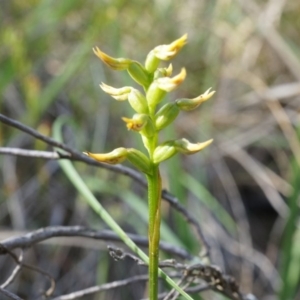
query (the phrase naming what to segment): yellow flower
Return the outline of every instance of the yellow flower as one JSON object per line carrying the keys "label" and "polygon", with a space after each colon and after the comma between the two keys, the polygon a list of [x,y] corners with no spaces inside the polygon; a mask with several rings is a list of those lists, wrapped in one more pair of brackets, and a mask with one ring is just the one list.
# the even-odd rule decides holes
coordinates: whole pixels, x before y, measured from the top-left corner
{"label": "yellow flower", "polygon": [[180,38],[176,40],[170,44],[166,45],[161,45],[156,47],[148,53],[145,63],[145,67],[148,72],[153,73],[157,68],[160,62],[160,60],[162,60],[166,61],[172,59],[181,49],[187,42],[187,33]]}
{"label": "yellow flower", "polygon": [[170,44],[166,45],[161,45],[154,48],[153,51],[154,55],[161,60],[169,60],[173,58],[181,49],[187,42],[187,34],[184,34],[183,36],[178,39],[174,41]]}
{"label": "yellow flower", "polygon": [[146,114],[135,114],[132,119],[124,117],[122,119],[126,124],[128,130],[131,130],[139,132],[144,136],[149,138],[153,136],[155,132],[155,127],[150,117]]}
{"label": "yellow flower", "polygon": [[163,77],[159,78],[155,81],[158,87],[163,90],[167,92],[169,92],[173,90],[183,82],[186,77],[186,72],[185,68],[182,68],[180,72],[180,73],[173,77]]}
{"label": "yellow flower", "polygon": [[135,114],[133,118],[130,118],[122,117],[122,120],[125,122],[128,129],[129,130],[137,131],[141,131],[146,124],[147,123],[147,119],[144,117],[147,115],[143,115],[137,114],[136,116]]}

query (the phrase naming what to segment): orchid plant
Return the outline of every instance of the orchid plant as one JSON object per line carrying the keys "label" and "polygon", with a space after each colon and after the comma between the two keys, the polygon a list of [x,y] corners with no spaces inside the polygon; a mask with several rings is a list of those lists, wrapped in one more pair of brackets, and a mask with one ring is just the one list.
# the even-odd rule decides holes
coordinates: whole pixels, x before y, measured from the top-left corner
{"label": "orchid plant", "polygon": [[187,33],[180,38],[167,45],[159,45],[149,52],[144,65],[136,61],[125,58],[114,58],[104,53],[97,47],[93,49],[95,54],[107,65],[114,70],[126,70],[132,78],[136,82],[142,87],[142,91],[129,86],[115,88],[103,83],[99,84],[103,91],[118,101],[127,101],[136,113],[130,118],[122,117],[128,129],[140,133],[147,154],[137,149],[120,147],[108,153],[94,153],[86,152],[85,154],[98,161],[109,164],[120,164],[126,159],[147,176],[148,186],[148,198],[149,220],[148,234],[149,244],[149,300],[156,300],[158,296],[158,271],[161,213],[161,180],[159,167],[160,163],[172,157],[177,153],[192,154],[200,151],[212,143],[212,139],[199,143],[192,143],[185,139],[169,140],[159,144],[159,133],[176,119],[180,111],[189,111],[195,109],[202,103],[211,98],[215,92],[208,89],[204,94],[192,99],[179,99],[173,102],[160,105],[167,94],[177,88],[184,80],[186,76],[186,71],[183,67],[179,73],[172,77],[172,64],[164,68],[159,67],[160,62],[172,60],[187,42]]}

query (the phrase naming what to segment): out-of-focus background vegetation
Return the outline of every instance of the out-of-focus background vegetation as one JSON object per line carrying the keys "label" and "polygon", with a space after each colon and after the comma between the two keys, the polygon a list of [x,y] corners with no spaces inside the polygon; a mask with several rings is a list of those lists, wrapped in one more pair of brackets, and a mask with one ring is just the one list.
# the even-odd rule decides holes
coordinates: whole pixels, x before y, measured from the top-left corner
{"label": "out-of-focus background vegetation", "polygon": [[[177,156],[163,164],[164,186],[173,193],[198,220],[211,247],[212,262],[236,278],[244,292],[252,292],[261,299],[300,299],[299,281],[300,247],[298,212],[291,214],[299,209],[300,161],[299,118],[300,106],[300,2],[293,0],[259,0],[117,1],[93,0],[80,1],[26,0],[0,0],[0,111],[50,136],[53,120],[62,115],[67,115],[72,123],[65,131],[66,143],[81,151],[105,152],[121,146],[141,146],[135,134],[128,131],[119,117],[133,115],[126,104],[115,101],[102,92],[99,87],[100,81],[118,87],[133,84],[125,72],[114,72],[103,65],[91,50],[95,45],[115,57],[126,57],[143,61],[149,51],[159,44],[168,43],[188,32],[189,41],[173,63],[176,74],[184,65],[188,74],[187,79],[171,96],[168,101],[183,97],[195,97],[210,87],[217,91],[214,97],[199,109],[189,113],[181,113],[173,127],[163,131],[164,139],[184,137],[196,142],[214,138],[214,144],[202,153],[189,157]],[[0,220],[2,239],[6,230],[17,231],[32,230],[51,225],[86,225],[97,229],[106,228],[105,224],[85,205],[58,166],[57,162],[7,156],[0,156]],[[69,247],[53,243],[28,250],[25,260],[51,273],[57,281],[56,295],[140,273],[146,270],[125,262],[114,262],[108,255],[104,243],[96,247],[88,244]],[[147,207],[144,190],[127,177],[76,162],[76,167],[96,196],[123,228],[129,232],[147,235]],[[200,246],[193,233],[180,216],[163,203],[164,221],[162,239],[183,247],[194,255],[199,252]],[[46,279],[25,269],[10,289],[27,299],[35,299],[48,283]],[[45,150],[47,146],[16,130],[0,124],[0,146]],[[140,299],[143,295],[143,285],[138,284],[85,299]],[[11,261],[1,257],[1,281],[7,276],[13,267]],[[202,299],[219,299],[218,294],[206,293]]]}

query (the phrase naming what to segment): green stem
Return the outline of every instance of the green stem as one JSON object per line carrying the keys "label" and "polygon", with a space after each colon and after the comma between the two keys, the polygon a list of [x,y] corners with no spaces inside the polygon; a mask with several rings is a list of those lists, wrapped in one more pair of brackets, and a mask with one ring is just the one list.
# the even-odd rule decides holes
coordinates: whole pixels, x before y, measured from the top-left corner
{"label": "green stem", "polygon": [[158,275],[159,253],[160,230],[161,216],[161,181],[159,169],[158,165],[153,165],[153,171],[152,175],[147,176],[148,184],[148,192],[149,214],[149,227],[148,231],[149,247],[149,296],[150,300],[157,300],[158,294]]}

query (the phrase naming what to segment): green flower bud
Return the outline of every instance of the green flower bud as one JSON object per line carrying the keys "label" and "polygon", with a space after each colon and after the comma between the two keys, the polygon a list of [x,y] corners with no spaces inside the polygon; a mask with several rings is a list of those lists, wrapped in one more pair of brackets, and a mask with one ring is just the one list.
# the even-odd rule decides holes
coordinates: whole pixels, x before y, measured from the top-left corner
{"label": "green flower bud", "polygon": [[160,61],[155,55],[153,50],[151,50],[147,56],[146,58],[145,65],[146,70],[150,73],[154,73],[158,66],[160,62]]}
{"label": "green flower bud", "polygon": [[191,99],[182,99],[176,100],[176,104],[181,110],[188,111],[192,110],[196,108],[202,103],[206,101],[212,97],[215,92],[215,91],[210,92],[211,88],[210,88],[203,94],[195,98]]}
{"label": "green flower bud", "polygon": [[131,106],[137,113],[144,114],[148,114],[148,106],[147,101],[145,97],[141,92],[136,89],[134,89],[132,88],[130,93],[128,95],[128,100]]}
{"label": "green flower bud", "polygon": [[160,109],[156,114],[155,117],[155,122],[156,130],[160,130],[164,128],[174,121],[178,115],[180,111],[180,110],[175,103],[168,103],[163,106]]}
{"label": "green flower bud", "polygon": [[142,135],[148,138],[152,138],[154,135],[156,131],[155,125],[154,124],[150,117],[148,117],[148,120],[146,124],[142,129],[140,132]]}
{"label": "green flower bud", "polygon": [[134,61],[134,62],[131,63],[127,69],[128,72],[131,77],[139,84],[146,88],[148,88],[150,84],[151,80],[151,76],[150,75],[144,67],[139,63]]}
{"label": "green flower bud", "polygon": [[117,148],[111,152],[107,153],[96,153],[84,152],[84,154],[100,162],[106,163],[109,164],[118,164],[122,162],[126,159],[127,155],[127,150],[128,149],[120,147],[122,148]]}
{"label": "green flower bud", "polygon": [[127,159],[136,167],[142,172],[147,174],[151,175],[152,170],[151,163],[148,157],[143,153],[133,148],[129,148],[131,149],[127,149]]}
{"label": "green flower bud", "polygon": [[177,151],[174,145],[174,141],[168,141],[162,144],[157,147],[156,148],[153,155],[153,161],[156,165],[157,164],[170,158],[176,154],[177,152]]}
{"label": "green flower bud", "polygon": [[155,80],[150,86],[146,94],[146,98],[150,109],[155,110],[156,106],[161,102],[166,94],[166,91],[165,91],[158,87],[158,86]]}
{"label": "green flower bud", "polygon": [[174,141],[174,145],[177,151],[188,155],[193,154],[202,150],[208,146],[213,142],[213,139],[211,139],[205,142],[199,143],[191,143],[186,139],[182,139]]}

